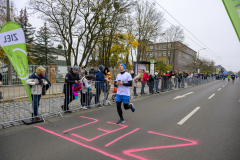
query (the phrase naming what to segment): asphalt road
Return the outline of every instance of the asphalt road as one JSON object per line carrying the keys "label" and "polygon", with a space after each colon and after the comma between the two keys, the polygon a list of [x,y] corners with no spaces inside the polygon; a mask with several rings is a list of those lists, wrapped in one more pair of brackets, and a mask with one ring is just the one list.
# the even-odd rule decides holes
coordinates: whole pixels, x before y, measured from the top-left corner
{"label": "asphalt road", "polygon": [[117,159],[134,160],[139,159],[143,160],[150,159],[158,160],[162,159],[169,160],[240,160],[240,87],[239,78],[234,84],[221,81],[216,81],[175,91],[173,91],[133,101],[137,111],[132,114],[131,110],[122,111],[126,122],[122,125],[115,124],[119,119],[115,106],[101,109],[93,109],[85,112],[78,112],[66,115],[62,118],[49,119],[47,123],[29,126],[21,126],[13,127],[8,129],[0,130],[0,159],[7,160],[50,159],[66,160],[104,160]]}

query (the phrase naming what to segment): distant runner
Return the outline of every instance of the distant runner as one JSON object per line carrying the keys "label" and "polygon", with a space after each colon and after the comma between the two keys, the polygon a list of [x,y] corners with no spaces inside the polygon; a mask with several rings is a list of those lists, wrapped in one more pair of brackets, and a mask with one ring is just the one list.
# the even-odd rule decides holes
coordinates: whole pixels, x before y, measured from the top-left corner
{"label": "distant runner", "polygon": [[235,78],[236,77],[233,73],[231,76],[232,82],[232,84],[234,84]]}

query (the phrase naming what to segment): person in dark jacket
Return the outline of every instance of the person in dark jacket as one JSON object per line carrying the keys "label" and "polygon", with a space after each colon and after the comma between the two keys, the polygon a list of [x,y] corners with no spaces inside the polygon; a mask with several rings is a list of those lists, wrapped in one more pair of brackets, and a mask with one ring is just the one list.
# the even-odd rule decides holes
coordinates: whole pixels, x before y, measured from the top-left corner
{"label": "person in dark jacket", "polygon": [[151,74],[149,76],[149,93],[155,94],[154,93],[153,89],[154,87],[154,76],[155,75]]}
{"label": "person in dark jacket", "polygon": [[90,74],[96,76],[96,72],[92,66],[90,71],[89,72],[89,76]]}
{"label": "person in dark jacket", "polygon": [[2,74],[0,72],[0,82],[2,82]]}
{"label": "person in dark jacket", "polygon": [[159,71],[156,71],[155,74],[154,78],[155,82],[155,93],[159,93],[158,87],[159,85],[159,79],[161,79],[161,77],[159,75]]}
{"label": "person in dark jacket", "polygon": [[104,77],[103,70],[104,72],[104,66],[102,65],[100,65],[98,70],[96,72],[96,77],[95,82],[96,80],[95,84],[96,92],[95,100],[95,104],[99,105],[100,104],[100,100],[99,100],[101,92],[101,91],[104,87],[104,84],[106,80]]}
{"label": "person in dark jacket", "polygon": [[74,67],[70,69],[70,71],[66,74],[65,78],[64,91],[65,97],[64,101],[64,105],[61,106],[62,108],[65,112],[66,113],[71,113],[71,110],[70,112],[68,105],[76,98],[73,95],[72,88],[73,84],[80,83],[80,78],[78,73],[79,69],[79,67],[78,66],[74,66]]}

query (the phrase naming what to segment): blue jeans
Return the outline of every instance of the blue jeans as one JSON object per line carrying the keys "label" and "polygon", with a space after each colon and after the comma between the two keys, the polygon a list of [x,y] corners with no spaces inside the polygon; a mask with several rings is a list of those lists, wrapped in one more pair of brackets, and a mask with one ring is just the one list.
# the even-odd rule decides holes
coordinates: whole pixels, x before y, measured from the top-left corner
{"label": "blue jeans", "polygon": [[144,94],[144,91],[145,83],[141,82],[142,86],[141,87],[141,94]]}
{"label": "blue jeans", "polygon": [[155,83],[155,92],[158,92],[159,80],[156,80]]}
{"label": "blue jeans", "polygon": [[32,95],[32,105],[34,113],[34,116],[38,116],[38,110],[40,99],[41,99],[41,95],[33,95],[32,93],[31,97]]}

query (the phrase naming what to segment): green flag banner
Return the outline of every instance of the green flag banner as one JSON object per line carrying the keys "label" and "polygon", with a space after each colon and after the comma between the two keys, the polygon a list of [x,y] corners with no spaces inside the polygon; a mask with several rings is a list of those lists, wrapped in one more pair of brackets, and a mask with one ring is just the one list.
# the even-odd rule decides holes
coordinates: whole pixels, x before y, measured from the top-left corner
{"label": "green flag banner", "polygon": [[[28,62],[26,46],[24,33],[20,25],[14,22],[6,22],[2,27],[0,31],[0,44],[3,49],[8,57],[18,75],[22,82],[24,85],[29,77],[29,73]],[[26,85],[24,87],[31,103],[31,101],[32,103],[30,86]]]}
{"label": "green flag banner", "polygon": [[236,32],[240,42],[240,0],[223,0],[223,2],[227,11],[228,14],[230,18]]}

